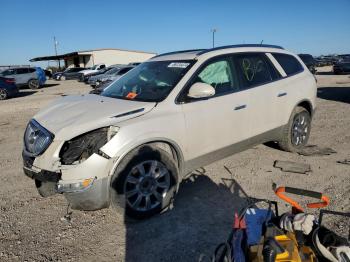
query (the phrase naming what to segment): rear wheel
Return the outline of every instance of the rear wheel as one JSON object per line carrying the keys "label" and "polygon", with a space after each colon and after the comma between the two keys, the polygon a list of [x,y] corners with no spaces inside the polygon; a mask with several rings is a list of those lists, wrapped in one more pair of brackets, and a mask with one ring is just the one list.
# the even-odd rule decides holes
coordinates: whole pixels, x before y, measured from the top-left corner
{"label": "rear wheel", "polygon": [[311,127],[311,116],[309,112],[305,108],[301,107],[296,107],[291,116],[288,124],[284,128],[282,140],[279,143],[279,145],[283,150],[291,152],[296,152],[307,144],[310,135]]}
{"label": "rear wheel", "polygon": [[6,100],[8,98],[8,94],[6,90],[2,88],[0,88],[0,100]]}
{"label": "rear wheel", "polygon": [[28,83],[29,88],[33,89],[37,89],[40,88],[40,84],[38,80],[34,79],[31,79]]}
{"label": "rear wheel", "polygon": [[158,213],[169,206],[176,192],[178,171],[175,163],[170,155],[164,150],[145,145],[139,148],[127,156],[118,167],[112,182],[112,187],[117,194],[115,197],[122,197],[124,201],[122,201],[124,205],[126,214],[131,217],[136,218],[146,218]]}

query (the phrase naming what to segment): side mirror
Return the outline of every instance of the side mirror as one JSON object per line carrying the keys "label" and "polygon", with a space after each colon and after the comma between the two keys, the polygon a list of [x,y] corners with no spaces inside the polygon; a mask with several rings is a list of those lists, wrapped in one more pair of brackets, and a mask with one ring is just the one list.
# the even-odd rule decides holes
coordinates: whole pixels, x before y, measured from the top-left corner
{"label": "side mirror", "polygon": [[210,97],[215,95],[215,90],[211,85],[204,83],[198,82],[196,83],[195,83],[191,86],[187,95],[189,97],[197,99],[200,98],[205,98]]}

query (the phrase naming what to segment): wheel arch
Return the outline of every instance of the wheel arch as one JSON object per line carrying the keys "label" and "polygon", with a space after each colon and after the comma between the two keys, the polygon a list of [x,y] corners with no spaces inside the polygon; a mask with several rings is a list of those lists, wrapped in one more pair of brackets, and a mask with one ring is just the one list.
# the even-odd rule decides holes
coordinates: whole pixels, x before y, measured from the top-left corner
{"label": "wheel arch", "polygon": [[157,139],[153,139],[140,141],[139,143],[135,144],[118,157],[118,158],[113,167],[110,174],[111,174],[112,180],[114,179],[115,172],[118,167],[122,161],[130,155],[134,151],[143,146],[147,145],[156,147],[161,149],[165,151],[171,155],[175,162],[178,168],[179,173],[179,177],[176,179],[180,179],[184,165],[184,159],[182,151],[179,145],[174,141],[169,139],[163,138],[159,138]]}
{"label": "wheel arch", "polygon": [[297,107],[301,107],[305,108],[310,114],[312,118],[314,114],[314,107],[311,101],[307,99],[302,99],[304,100],[299,101],[296,105],[293,110]]}

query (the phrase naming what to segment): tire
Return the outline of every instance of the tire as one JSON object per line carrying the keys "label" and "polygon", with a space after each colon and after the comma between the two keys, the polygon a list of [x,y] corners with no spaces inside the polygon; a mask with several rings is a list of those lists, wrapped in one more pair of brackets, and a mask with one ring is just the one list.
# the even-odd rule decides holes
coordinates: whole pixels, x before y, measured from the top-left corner
{"label": "tire", "polygon": [[40,88],[40,84],[38,80],[34,79],[32,79],[28,81],[28,87],[31,89],[38,89]]}
{"label": "tire", "polygon": [[159,148],[149,145],[144,145],[134,150],[126,156],[118,166],[112,179],[111,187],[115,197],[119,199],[114,199],[114,203],[118,202],[122,204],[125,209],[125,214],[130,217],[138,219],[144,219],[159,213],[170,205],[175,195],[178,182],[178,169],[172,157],[169,153]]}
{"label": "tire", "polygon": [[6,100],[8,98],[8,94],[6,90],[7,89],[0,88],[0,100]]}
{"label": "tire", "polygon": [[297,152],[307,144],[310,135],[311,127],[311,116],[309,112],[305,108],[298,106],[293,111],[289,120],[288,124],[284,127],[282,135],[282,139],[279,143],[280,148],[285,151],[290,152]]}

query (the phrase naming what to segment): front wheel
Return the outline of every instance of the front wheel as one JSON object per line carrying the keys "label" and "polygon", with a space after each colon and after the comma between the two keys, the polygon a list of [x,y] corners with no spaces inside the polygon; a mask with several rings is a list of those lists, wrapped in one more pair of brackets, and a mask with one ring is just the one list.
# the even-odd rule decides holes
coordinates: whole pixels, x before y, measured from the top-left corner
{"label": "front wheel", "polygon": [[279,143],[279,146],[284,150],[290,152],[296,152],[307,144],[310,135],[311,127],[311,116],[309,112],[305,108],[301,107],[296,107],[292,114],[288,123],[284,128],[283,133],[282,139]]}
{"label": "front wheel", "polygon": [[40,88],[40,84],[38,80],[34,79],[33,79],[29,81],[28,84],[29,88],[33,89],[37,89]]}
{"label": "front wheel", "polygon": [[124,201],[126,215],[135,218],[146,218],[158,213],[169,206],[176,192],[178,171],[175,163],[170,155],[164,150],[150,146],[142,146],[135,151],[129,154],[122,162],[117,169],[112,183],[112,187],[117,194],[116,197],[123,197]]}
{"label": "front wheel", "polygon": [[6,100],[8,98],[8,94],[6,90],[2,88],[0,88],[0,100]]}

